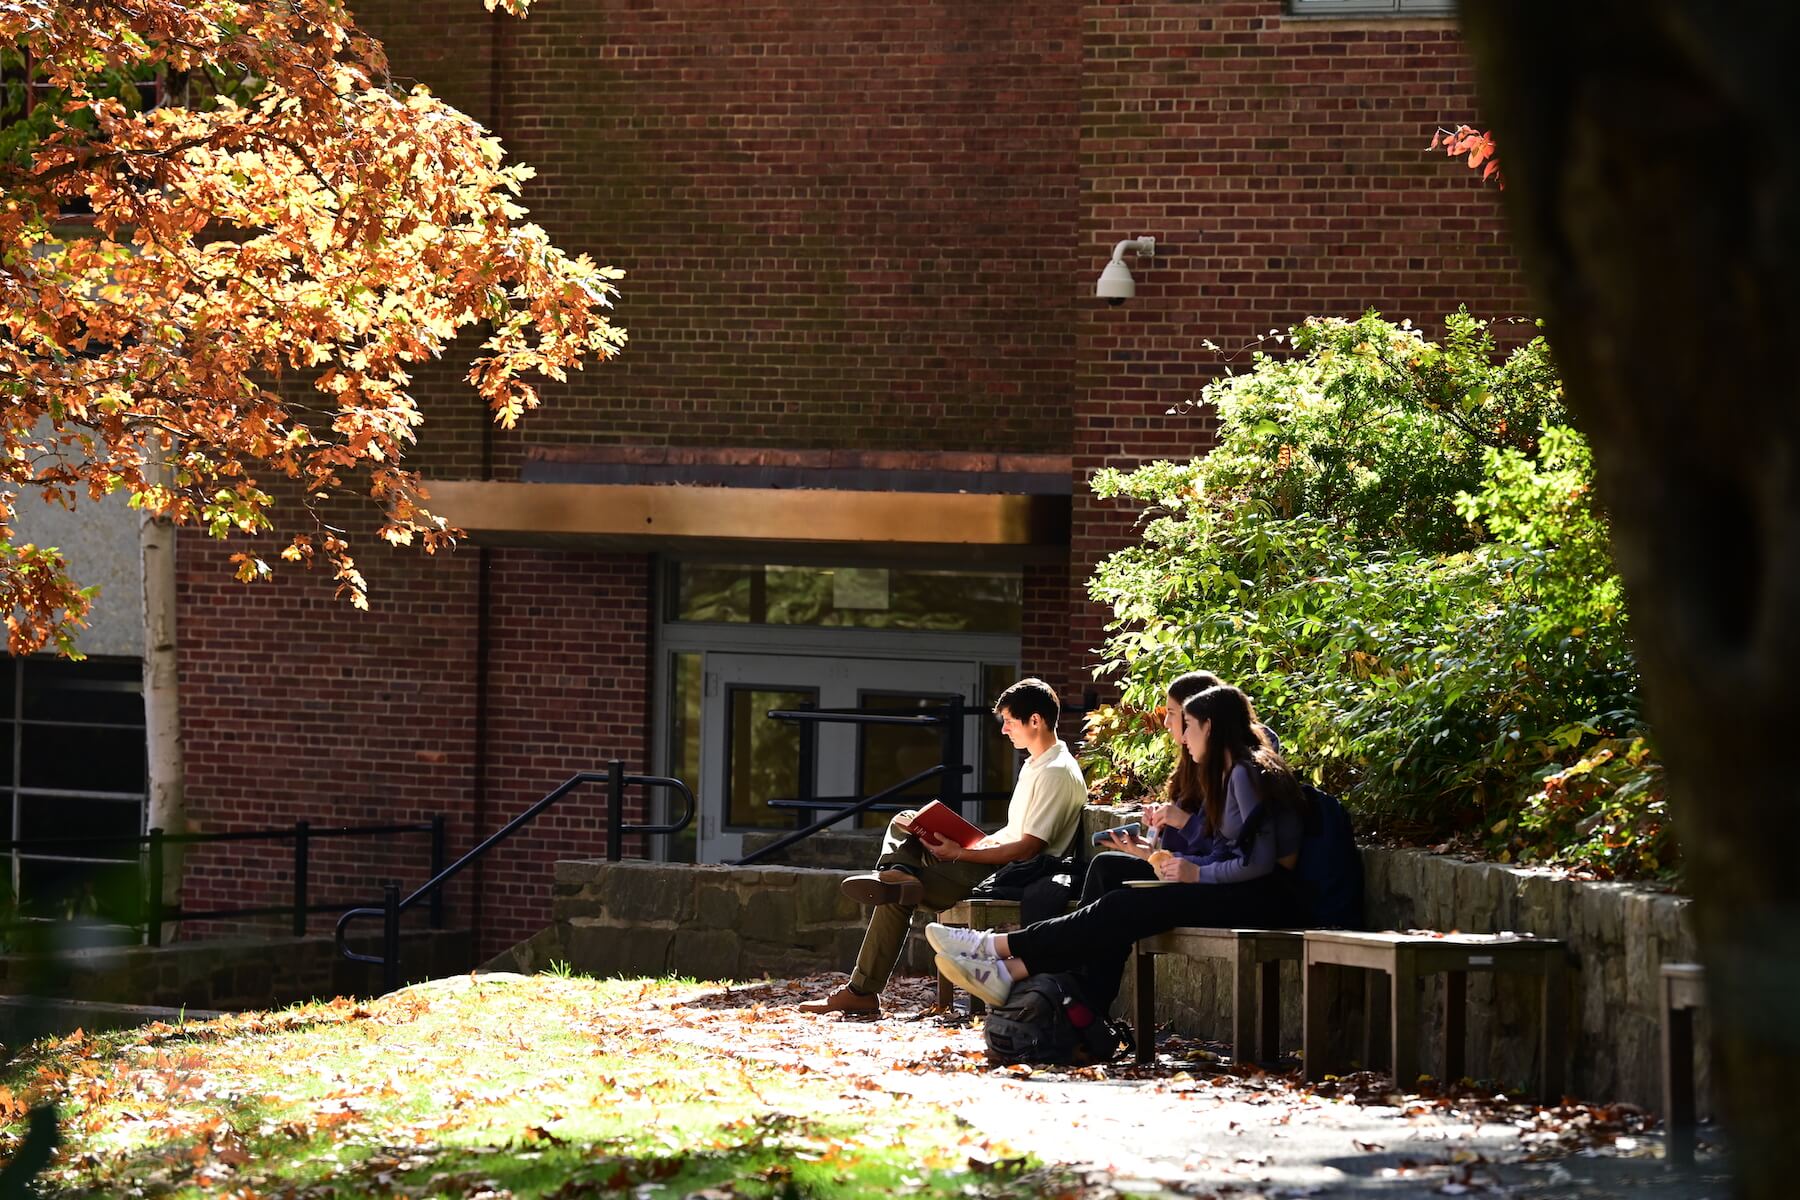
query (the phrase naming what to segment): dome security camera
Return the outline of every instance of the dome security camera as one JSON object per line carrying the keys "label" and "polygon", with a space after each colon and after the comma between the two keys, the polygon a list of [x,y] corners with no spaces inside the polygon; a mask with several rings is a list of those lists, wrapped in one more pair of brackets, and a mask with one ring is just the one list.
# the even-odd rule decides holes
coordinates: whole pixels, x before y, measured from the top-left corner
{"label": "dome security camera", "polygon": [[1134,250],[1142,257],[1154,257],[1155,241],[1151,236],[1121,240],[1115,247],[1111,259],[1100,276],[1095,289],[1095,295],[1114,307],[1135,296],[1135,281],[1123,258],[1127,250]]}

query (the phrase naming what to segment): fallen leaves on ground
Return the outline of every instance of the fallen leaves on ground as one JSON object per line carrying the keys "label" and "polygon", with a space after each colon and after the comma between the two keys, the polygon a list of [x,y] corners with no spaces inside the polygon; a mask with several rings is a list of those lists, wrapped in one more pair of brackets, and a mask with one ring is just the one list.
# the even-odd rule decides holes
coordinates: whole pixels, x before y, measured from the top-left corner
{"label": "fallen leaves on ground", "polygon": [[[1103,1197],[1124,1193],[1163,1168],[1081,1157],[1110,1106],[1093,1100],[1129,1096],[1183,1122],[1218,1118],[1207,1147],[1143,1187],[1200,1195],[1222,1186],[1246,1196],[1279,1182],[1288,1127],[1329,1125],[1345,1107],[1383,1113],[1380,1138],[1342,1134],[1344,1155],[1379,1158],[1390,1177],[1426,1180],[1445,1189],[1486,1187],[1488,1157],[1449,1143],[1449,1129],[1509,1124],[1519,1132],[1515,1158],[1549,1158],[1595,1148],[1628,1148],[1650,1119],[1630,1106],[1529,1105],[1481,1088],[1434,1086],[1399,1094],[1382,1075],[1350,1075],[1309,1086],[1290,1074],[1226,1065],[1212,1046],[1165,1035],[1155,1064],[1119,1062],[1071,1070],[987,1065],[977,1021],[936,1007],[932,980],[896,979],[883,998],[886,1019],[872,1023],[799,1013],[793,1005],[830,988],[822,979],[732,985],[497,976],[440,980],[366,1003],[347,1000],[97,1036],[80,1033],[34,1045],[0,1079],[0,1154],[11,1154],[30,1106],[46,1099],[59,1105],[66,1139],[47,1176],[51,1194],[285,1200],[341,1200],[361,1196],[498,1200],[616,1195],[695,1200],[839,1196]],[[990,1106],[1014,1105],[1038,1119],[1007,1139],[986,1131]]]}

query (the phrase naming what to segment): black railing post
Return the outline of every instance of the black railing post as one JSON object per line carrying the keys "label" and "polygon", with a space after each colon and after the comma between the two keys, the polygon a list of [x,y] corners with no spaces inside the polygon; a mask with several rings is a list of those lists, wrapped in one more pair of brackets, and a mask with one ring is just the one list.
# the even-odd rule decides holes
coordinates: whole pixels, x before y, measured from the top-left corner
{"label": "black railing post", "polygon": [[384,913],[383,948],[383,994],[390,993],[399,989],[401,979],[400,958],[400,890],[398,882],[390,880],[384,883],[383,907]]}
{"label": "black railing post", "polygon": [[164,865],[163,856],[163,830],[159,827],[153,827],[148,832],[147,894],[146,909],[148,945],[159,948],[162,943],[162,898]]}
{"label": "black railing post", "polygon": [[[797,787],[797,798],[802,802],[814,800],[817,790],[816,768],[817,750],[817,725],[812,721],[802,720],[798,724],[799,757]],[[805,828],[812,819],[807,808],[803,807],[795,811],[795,829]],[[817,706],[809,700],[799,704],[800,711],[813,711]]]}
{"label": "black railing post", "polygon": [[[428,878],[435,879],[443,872],[447,850],[447,823],[444,814],[437,814],[431,818],[430,874]],[[442,930],[445,926],[445,904],[443,886],[433,889],[430,901],[429,919],[432,930]]]}
{"label": "black railing post", "polygon": [[964,735],[965,713],[963,697],[958,695],[951,698],[945,708],[945,722],[941,736],[942,763],[946,770],[940,781],[940,800],[948,809],[961,814],[963,778],[960,768],[964,765]]}
{"label": "black railing post", "polygon": [[295,821],[294,835],[293,884],[293,936],[304,937],[306,933],[309,892],[310,824],[307,820]]}
{"label": "black railing post", "polygon": [[607,850],[607,861],[616,863],[622,861],[623,853],[625,766],[622,760],[614,759],[608,763],[608,794],[606,820]]}

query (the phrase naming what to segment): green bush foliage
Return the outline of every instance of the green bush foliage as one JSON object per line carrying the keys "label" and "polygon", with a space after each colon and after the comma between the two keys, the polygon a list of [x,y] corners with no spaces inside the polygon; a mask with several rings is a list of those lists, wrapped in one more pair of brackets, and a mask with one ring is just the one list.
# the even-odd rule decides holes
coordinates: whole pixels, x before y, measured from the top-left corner
{"label": "green bush foliage", "polygon": [[1130,799],[1165,777],[1171,751],[1155,716],[1166,680],[1200,666],[1247,688],[1298,764],[1321,786],[1342,795],[1370,826],[1411,837],[1478,836],[1503,860],[1554,861],[1621,876],[1667,871],[1674,852],[1663,808],[1662,778],[1639,713],[1638,677],[1586,442],[1566,424],[1558,380],[1541,337],[1502,357],[1486,325],[1459,311],[1440,345],[1372,313],[1356,321],[1311,319],[1281,339],[1292,355],[1256,354],[1248,371],[1212,383],[1202,395],[1220,417],[1219,445],[1205,460],[1096,474],[1097,494],[1145,505],[1141,542],[1104,560],[1090,582],[1091,595],[1114,611],[1099,673],[1121,680],[1121,704],[1092,718],[1090,766],[1102,793]]}

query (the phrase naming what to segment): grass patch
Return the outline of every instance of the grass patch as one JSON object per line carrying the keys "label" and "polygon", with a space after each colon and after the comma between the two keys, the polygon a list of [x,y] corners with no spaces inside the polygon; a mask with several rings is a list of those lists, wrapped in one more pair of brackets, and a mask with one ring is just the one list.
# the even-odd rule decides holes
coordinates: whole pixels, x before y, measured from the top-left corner
{"label": "grass patch", "polygon": [[49,1099],[60,1107],[64,1144],[40,1183],[49,1195],[314,1200],[355,1197],[562,1198],[606,1195],[788,1197],[1023,1195],[1037,1190],[1006,1163],[1007,1151],[978,1142],[950,1115],[827,1072],[800,1072],[661,1036],[676,1001],[698,989],[682,982],[542,977],[448,980],[362,1003],[347,1000],[97,1036],[78,1034],[37,1044],[10,1065],[4,1075],[5,1154],[18,1144],[29,1105]]}

